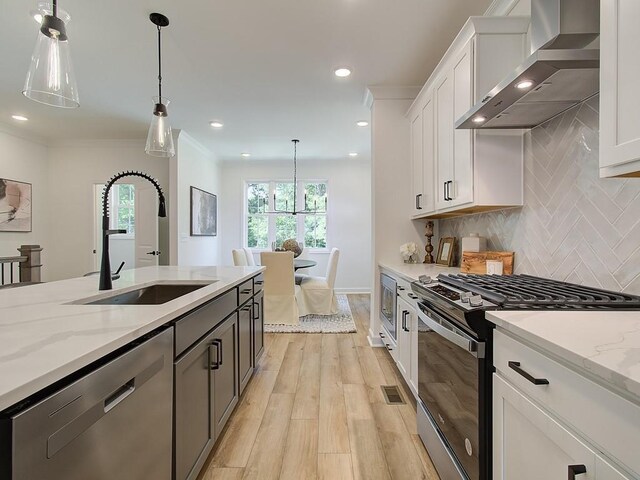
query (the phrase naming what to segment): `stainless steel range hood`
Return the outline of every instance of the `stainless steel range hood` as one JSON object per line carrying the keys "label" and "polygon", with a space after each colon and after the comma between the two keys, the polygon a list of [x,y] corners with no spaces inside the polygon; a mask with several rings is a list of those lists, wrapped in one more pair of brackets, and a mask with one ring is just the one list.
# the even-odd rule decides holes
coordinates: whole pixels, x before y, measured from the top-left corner
{"label": "stainless steel range hood", "polygon": [[455,129],[480,129],[533,128],[599,92],[599,50],[583,48],[599,36],[599,0],[532,0],[531,33],[532,55],[456,122]]}

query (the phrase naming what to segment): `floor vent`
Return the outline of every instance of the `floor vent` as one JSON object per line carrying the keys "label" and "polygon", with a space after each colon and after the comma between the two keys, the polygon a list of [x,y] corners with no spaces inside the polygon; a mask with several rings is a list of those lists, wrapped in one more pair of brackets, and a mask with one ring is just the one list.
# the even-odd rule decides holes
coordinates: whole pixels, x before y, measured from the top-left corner
{"label": "floor vent", "polygon": [[383,394],[385,398],[386,403],[390,405],[400,405],[406,403],[403,398],[397,386],[394,385],[390,386],[381,386]]}

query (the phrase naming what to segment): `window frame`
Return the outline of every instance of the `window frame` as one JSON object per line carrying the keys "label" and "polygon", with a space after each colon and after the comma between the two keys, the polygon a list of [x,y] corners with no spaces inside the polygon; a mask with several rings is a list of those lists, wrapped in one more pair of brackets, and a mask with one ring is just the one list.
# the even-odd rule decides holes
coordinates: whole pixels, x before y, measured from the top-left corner
{"label": "window frame", "polygon": [[[293,183],[292,179],[252,179],[243,181],[243,204],[242,227],[242,245],[252,251],[257,253],[265,251],[271,251],[271,245],[276,239],[276,218],[279,214],[264,213],[268,220],[267,233],[267,248],[248,247],[247,241],[248,235],[248,185],[261,183],[269,185],[269,192],[267,200],[267,210],[273,210],[273,194],[278,183]],[[331,252],[330,241],[329,214],[330,210],[329,193],[329,181],[325,179],[306,179],[302,180],[298,179],[297,184],[297,199],[296,204],[301,205],[304,201],[304,196],[306,184],[322,183],[326,185],[327,205],[326,211],[323,213],[327,219],[326,224],[326,247],[322,248],[312,248],[305,245],[304,249],[310,253],[319,254]],[[304,243],[305,235],[305,222],[306,214],[298,214],[296,217],[296,241]]]}
{"label": "window frame", "polygon": [[[135,217],[135,191],[136,185],[132,183],[123,184],[115,183],[112,187],[109,193],[110,223],[110,229],[118,229],[119,227],[117,222],[119,217],[119,210],[122,208],[119,201],[119,191],[120,185],[132,185],[134,194],[133,197],[133,206],[125,208],[132,208],[134,212],[134,219]],[[127,233],[125,234],[120,234],[109,237],[113,240],[131,240],[135,239],[135,233]]]}

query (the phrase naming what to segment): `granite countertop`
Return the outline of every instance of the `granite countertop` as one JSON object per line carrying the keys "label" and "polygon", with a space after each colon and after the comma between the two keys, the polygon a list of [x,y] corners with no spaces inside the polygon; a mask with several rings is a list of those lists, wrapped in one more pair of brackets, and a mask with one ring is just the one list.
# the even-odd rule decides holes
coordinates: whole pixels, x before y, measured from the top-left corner
{"label": "granite countertop", "polygon": [[[114,281],[114,289],[107,292],[98,291],[98,276],[84,277],[5,290],[0,292],[0,411],[16,403],[141,336],[174,319],[261,272],[265,267],[193,267],[161,266],[122,271],[120,280]],[[168,283],[215,282],[162,305],[82,305],[69,303],[90,297],[95,299],[161,282]]]}
{"label": "granite countertop", "polygon": [[440,273],[449,274],[460,274],[460,267],[449,267],[433,264],[424,264],[420,263],[416,264],[406,264],[400,261],[396,263],[379,262],[379,267],[384,270],[394,273],[410,282],[418,280],[420,275],[427,275],[435,279]]}
{"label": "granite countertop", "polygon": [[640,311],[599,311],[491,311],[486,314],[487,319],[498,326],[562,359],[582,371],[621,392],[630,394],[640,403]]}

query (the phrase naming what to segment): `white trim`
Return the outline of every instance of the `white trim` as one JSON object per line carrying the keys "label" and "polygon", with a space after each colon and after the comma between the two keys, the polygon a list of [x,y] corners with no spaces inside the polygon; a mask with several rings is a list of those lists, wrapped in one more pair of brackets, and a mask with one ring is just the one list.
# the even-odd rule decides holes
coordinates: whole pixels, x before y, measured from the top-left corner
{"label": "white trim", "polygon": [[38,145],[46,147],[50,145],[46,138],[40,136],[24,130],[12,125],[5,123],[0,122],[0,132],[9,135],[13,136],[22,140],[38,144]]}
{"label": "white trim", "polygon": [[373,104],[374,100],[414,100],[422,88],[421,86],[384,86],[368,85],[365,94],[364,104],[370,108]]}
{"label": "white trim", "polygon": [[334,288],[335,293],[338,294],[342,294],[346,295],[353,294],[371,294],[371,288],[367,287],[346,287],[342,288]]}
{"label": "white trim", "polygon": [[507,16],[513,10],[520,0],[494,0],[491,4],[487,9],[484,14],[484,16]]}
{"label": "white trim", "polygon": [[379,336],[380,335],[375,335],[371,329],[369,329],[369,333],[367,337],[368,342],[370,346],[376,348],[380,347],[384,347],[382,340]]}

